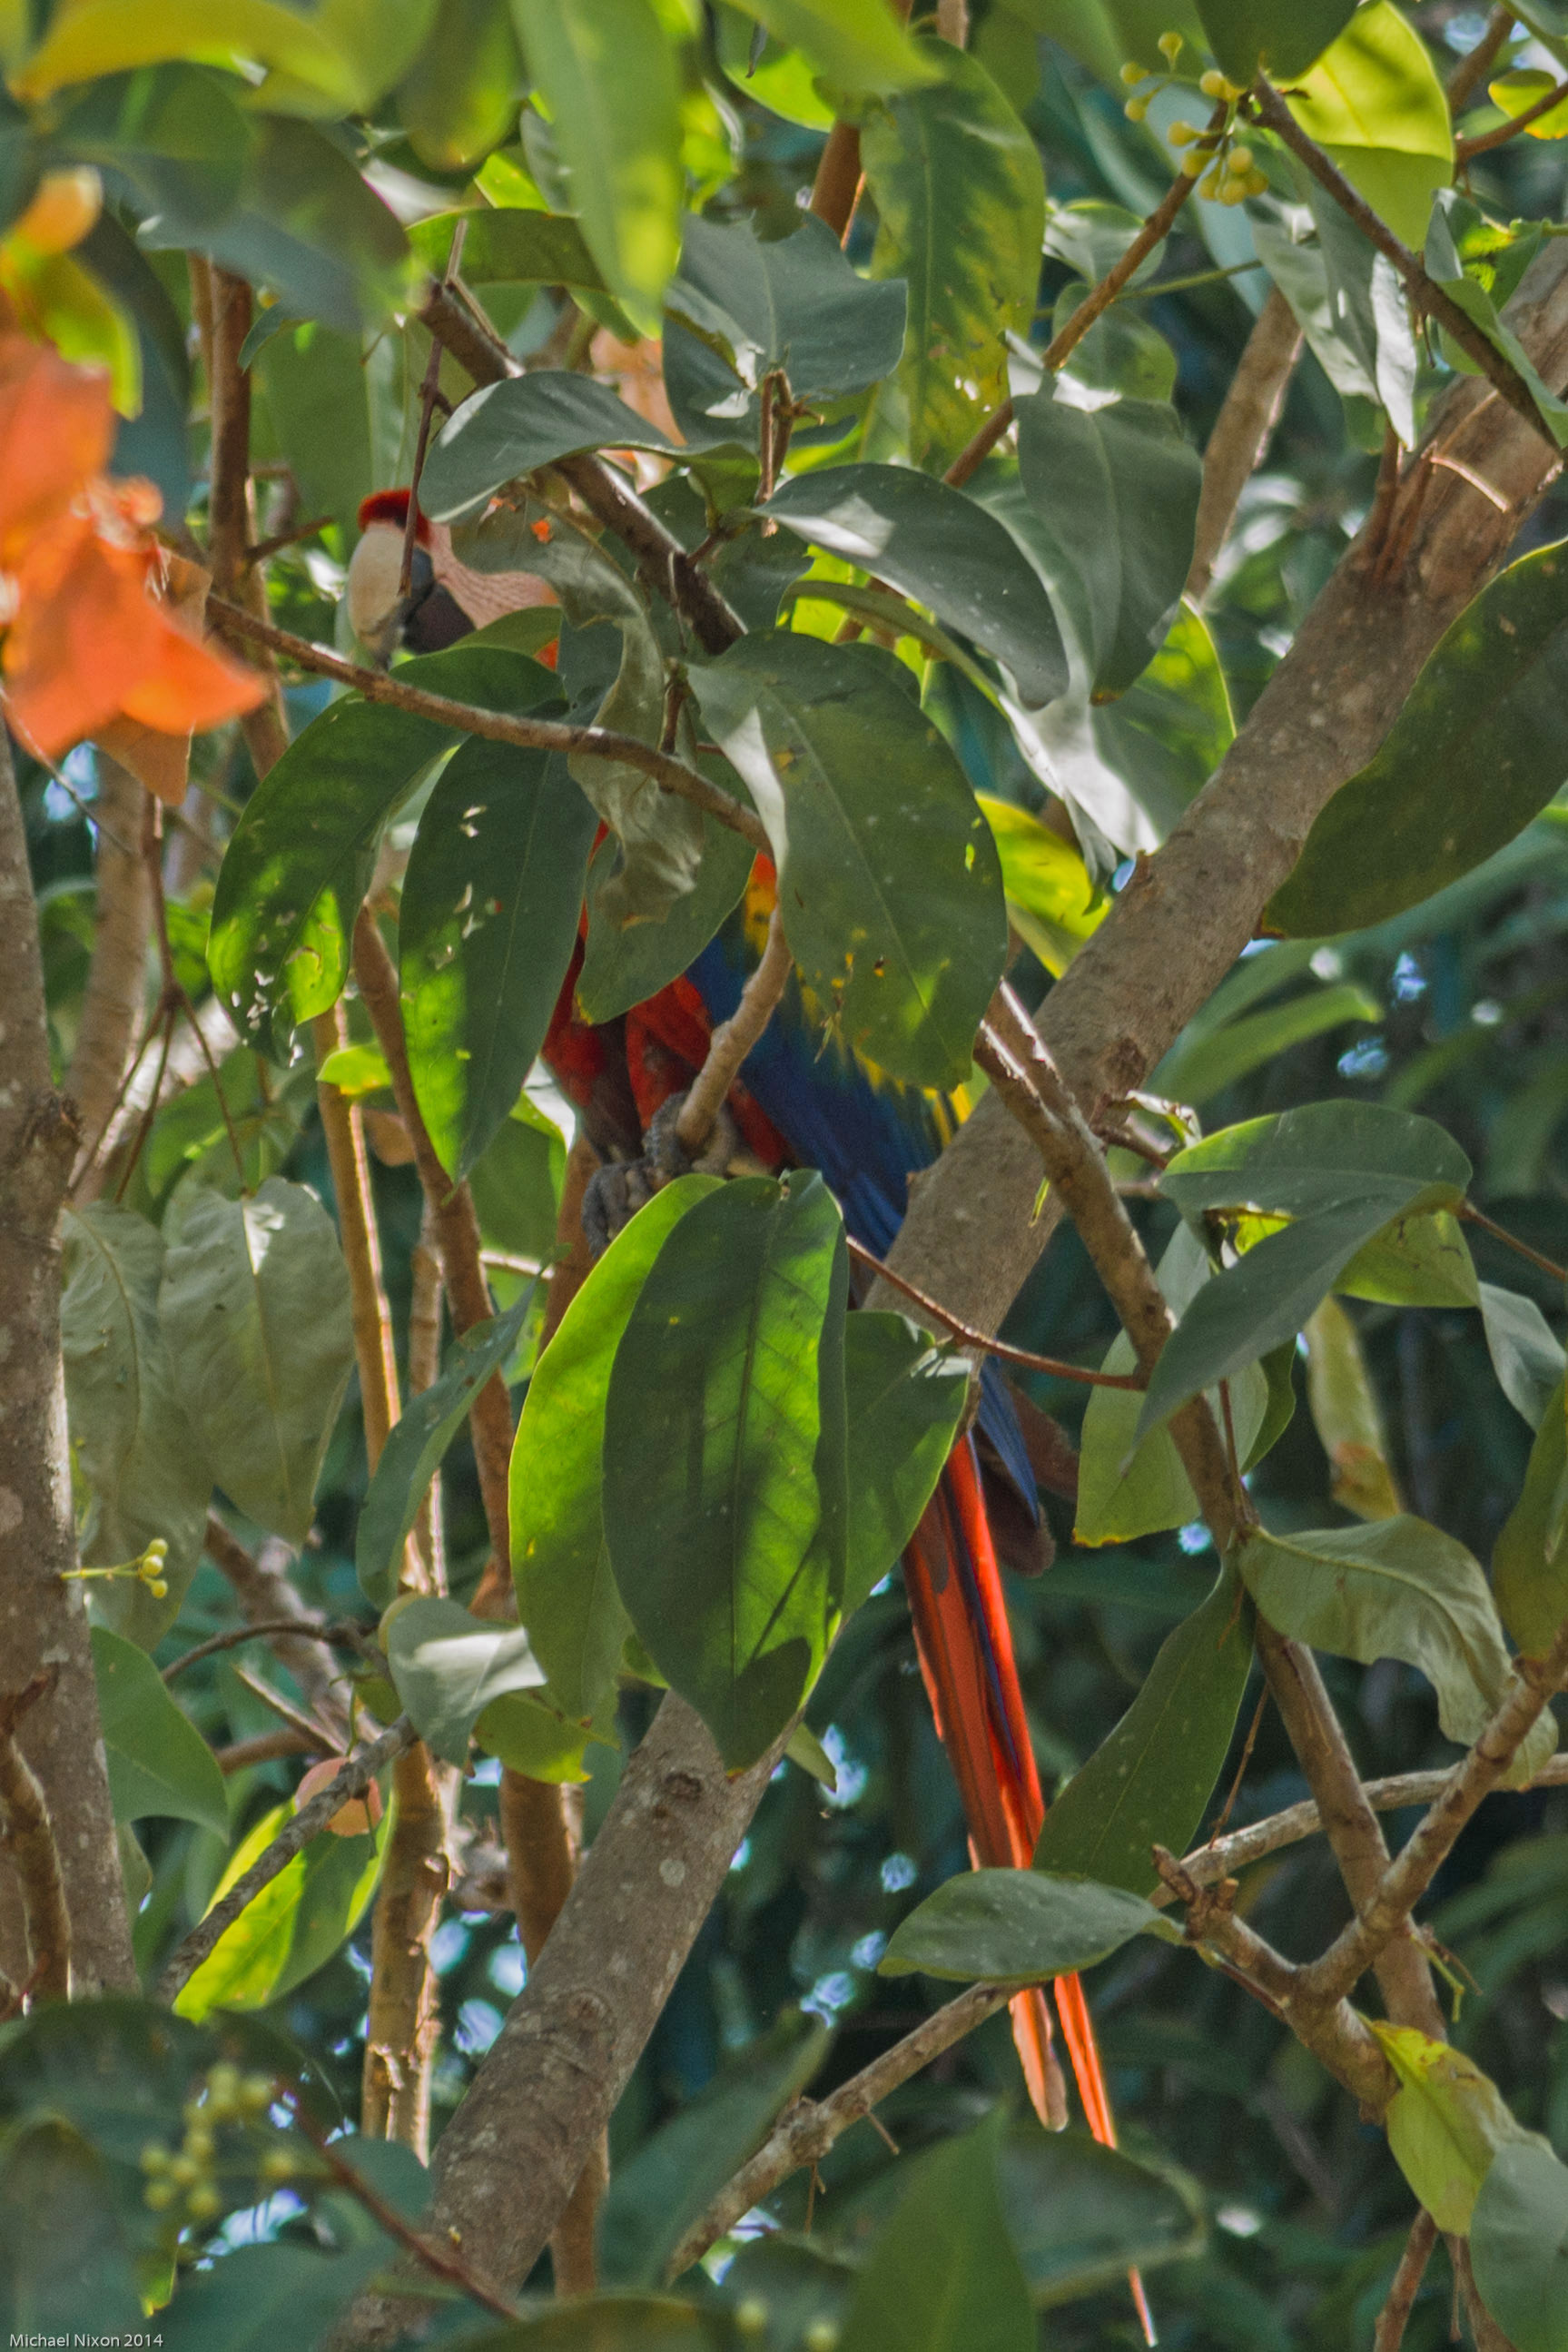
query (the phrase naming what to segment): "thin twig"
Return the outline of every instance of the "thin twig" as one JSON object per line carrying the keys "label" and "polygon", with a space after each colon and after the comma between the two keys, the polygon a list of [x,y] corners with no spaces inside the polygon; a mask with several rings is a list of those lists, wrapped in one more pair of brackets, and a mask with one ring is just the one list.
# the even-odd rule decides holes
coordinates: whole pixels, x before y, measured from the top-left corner
{"label": "thin twig", "polygon": [[1418,2210],[1375,2329],[1374,2352],[1400,2352],[1407,2322],[1437,2240],[1437,2224],[1425,2208]]}
{"label": "thin twig", "polygon": [[266,562],[273,555],[289,547],[312,538],[330,524],[333,519],[330,515],[320,515],[269,537],[245,549],[244,562],[247,569]]}
{"label": "thin twig", "polygon": [[798,2100],[753,2158],[735,2176],[683,2237],[666,2265],[666,2282],[674,2281],[795,2170],[818,2162],[846,2130],[860,2120],[874,2120],[872,2110],[890,2093],[1007,2005],[1016,1988],[977,1984],[946,2003],[823,2101]]}
{"label": "thin twig", "polygon": [[1461,168],[1476,156],[1499,147],[1529,130],[1531,125],[1558,106],[1568,97],[1568,79],[1563,79],[1522,112],[1488,131],[1469,138],[1458,139],[1455,142],[1456,165]]}
{"label": "thin twig", "polygon": [[413,1723],[402,1716],[376,1740],[346,1759],[330,1784],[313,1796],[289,1821],[247,1870],[183,1940],[159,1978],[154,1998],[171,2004],[231,1925],[285,1867],[352,1799],[361,1796],[373,1779],[418,1738]]}
{"label": "thin twig", "polygon": [[768,855],[772,845],[759,818],[694,769],[632,736],[596,727],[582,727],[486,710],[408,686],[397,677],[346,661],[316,645],[257,619],[239,606],[210,596],[207,608],[235,635],[264,645],[304,668],[354,688],[368,701],[384,703],[459,731],[519,746],[577,753],[636,767],[669,792],[688,800]]}
{"label": "thin twig", "polygon": [[358,1630],[340,1625],[311,1626],[293,1618],[278,1618],[232,1628],[213,1635],[172,1662],[161,1671],[163,1681],[169,1683],[203,1660],[254,1640],[279,1634],[312,1639],[328,1646],[358,1649],[362,1637]]}
{"label": "thin twig", "polygon": [[236,1680],[256,1698],[298,1735],[321,1746],[327,1753],[344,1753],[342,1743],[332,1731],[296,1708],[264,1682],[236,1664],[232,1669]]}
{"label": "thin twig", "polygon": [[245,1164],[217,1064],[193,1004],[177,972],[169,934],[166,898],[163,885],[162,806],[151,792],[145,793],[143,855],[147,868],[152,910],[154,935],[160,957],[164,1001],[182,1011],[194,1034],[213,1084],[242,1193],[249,1190]]}
{"label": "thin twig", "polygon": [[1474,1223],[1503,1245],[1528,1261],[1559,1283],[1568,1282],[1568,1269],[1552,1260],[1496,1223],[1467,1200],[1460,1203],[1457,1213],[1461,1221]]}
{"label": "thin twig", "polygon": [[704,1149],[742,1065],[761,1036],[784,992],[793,964],[783,927],[780,908],[776,901],[770,918],[763,955],[746,984],[735,1013],[714,1031],[704,1064],[687,1094],[676,1120],[675,1136],[688,1156],[695,1159]]}
{"label": "thin twig", "polygon": [[[421,408],[403,533],[398,588],[399,604],[405,603],[411,593],[413,567],[419,524],[419,495],[435,405],[439,395],[439,377],[444,347],[434,334],[422,387]],[[466,215],[458,215],[441,284],[449,288],[459,268],[467,226]]]}
{"label": "thin twig", "polygon": [[342,2143],[331,2141],[319,2132],[298,2098],[290,2099],[295,2122],[334,2181],[355,2199],[391,2239],[435,2276],[455,2287],[503,2321],[516,2322],[517,2310],[456,2255],[452,2244],[423,2237],[392,2206],[342,2153]]}
{"label": "thin twig", "polygon": [[[1168,191],[1118,261],[1091,290],[1041,356],[1041,365],[1048,373],[1058,371],[1109,305],[1113,302],[1145,260],[1167,236],[1197,184],[1196,175],[1179,172]],[[944,478],[951,487],[963,487],[1003,436],[1013,420],[1014,404],[1009,397],[990,415],[950,466]],[[1207,140],[1222,129],[1228,109],[1223,102],[1216,108],[1204,134]]]}
{"label": "thin twig", "polygon": [[1143,1374],[1113,1375],[1011,1346],[970,1327],[902,1276],[852,1236],[846,1237],[850,1255],[945,1326],[964,1346],[1027,1369],[1082,1384],[1140,1391],[1147,1385]]}
{"label": "thin twig", "polygon": [[1556,445],[1528,386],[1512,363],[1481,331],[1425,268],[1420,258],[1394,234],[1321,147],[1303,131],[1281,97],[1265,77],[1260,76],[1249,97],[1257,120],[1276,133],[1378,251],[1394,265],[1417,313],[1434,319],[1465,352],[1498,393],[1555,450]]}
{"label": "thin twig", "polygon": [[1497,57],[1511,34],[1515,21],[1511,11],[1507,6],[1493,6],[1479,40],[1457,64],[1445,88],[1451,117],[1457,119],[1480,84],[1486,79]]}

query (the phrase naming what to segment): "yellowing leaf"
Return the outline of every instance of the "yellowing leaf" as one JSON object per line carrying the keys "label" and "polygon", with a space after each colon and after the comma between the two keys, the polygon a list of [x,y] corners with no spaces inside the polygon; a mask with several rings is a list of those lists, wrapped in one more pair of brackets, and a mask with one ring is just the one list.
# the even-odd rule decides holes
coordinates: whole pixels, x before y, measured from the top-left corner
{"label": "yellowing leaf", "polygon": [[[1558,86],[1558,77],[1544,70],[1526,68],[1508,73],[1489,85],[1489,96],[1506,117],[1515,121]],[[1568,137],[1568,99],[1564,100],[1527,126],[1527,136],[1550,141]]]}
{"label": "yellowing leaf", "polygon": [[977,800],[996,841],[1010,924],[1056,978],[1109,911],[1110,898],[1098,894],[1079,851],[1022,807],[980,793]]}
{"label": "yellowing leaf", "polygon": [[1468,2233],[1476,2200],[1495,2155],[1504,2146],[1522,2142],[1545,2145],[1516,2121],[1493,2082],[1461,2053],[1413,2029],[1368,2021],[1401,2084],[1384,2116],[1390,2147],[1411,2189],[1444,2232]]}
{"label": "yellowing leaf", "polygon": [[1370,205],[1405,243],[1419,249],[1424,238],[1434,193],[1452,178],[1452,132],[1446,100],[1424,43],[1390,0],[1358,8],[1345,30],[1291,92],[1291,110],[1304,131],[1324,148]]}
{"label": "yellowing leaf", "polygon": [[1312,1416],[1332,1468],[1331,1494],[1333,1501],[1365,1520],[1392,1518],[1404,1508],[1389,1465],[1381,1412],[1354,1321],[1333,1297],[1323,1300],[1304,1328],[1308,1349],[1308,1395]]}

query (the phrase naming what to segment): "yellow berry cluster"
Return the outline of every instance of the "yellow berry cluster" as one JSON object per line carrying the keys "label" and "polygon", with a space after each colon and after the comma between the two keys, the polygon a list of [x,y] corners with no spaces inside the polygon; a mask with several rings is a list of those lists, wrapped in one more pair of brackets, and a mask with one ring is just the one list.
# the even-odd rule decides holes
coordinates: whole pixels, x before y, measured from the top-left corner
{"label": "yellow berry cluster", "polygon": [[156,1601],[167,1597],[168,1587],[162,1572],[167,1559],[169,1546],[165,1539],[156,1537],[148,1545],[142,1554],[129,1561],[102,1567],[79,1568],[60,1571],[63,1580],[79,1580],[132,1579],[144,1584]]}
{"label": "yellow berry cluster", "polygon": [[[1198,194],[1230,206],[1268,192],[1269,183],[1249,147],[1236,142],[1232,124],[1214,132],[1178,119],[1166,134],[1172,146],[1183,151],[1180,168],[1186,176],[1199,180]],[[1124,113],[1131,121],[1145,121],[1152,99],[1173,81],[1175,73],[1155,77],[1131,60],[1121,68],[1122,81],[1136,92],[1125,101]],[[1232,108],[1246,93],[1212,68],[1201,75],[1197,86],[1204,95]],[[1185,42],[1181,33],[1170,30],[1160,37],[1157,47],[1173,69]]]}
{"label": "yellow berry cluster", "polygon": [[[264,2074],[245,2074],[225,2061],[208,2068],[198,2093],[181,2108],[185,2135],[177,2151],[156,2140],[143,2147],[139,2163],[147,2179],[143,2202],[153,2211],[175,2211],[179,2223],[210,2221],[224,2210],[226,2200],[218,2180],[216,2131],[225,2124],[255,2124],[263,2117],[277,2095],[272,2081]],[[298,2168],[293,2153],[282,2144],[265,2149],[256,2168],[264,2181],[278,2187],[294,2177]]]}

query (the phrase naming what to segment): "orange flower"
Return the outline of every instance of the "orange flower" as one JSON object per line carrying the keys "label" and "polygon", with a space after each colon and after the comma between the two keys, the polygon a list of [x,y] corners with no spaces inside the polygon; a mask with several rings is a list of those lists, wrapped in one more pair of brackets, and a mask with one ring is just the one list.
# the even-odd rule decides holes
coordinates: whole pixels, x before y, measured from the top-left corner
{"label": "orange flower", "polygon": [[110,480],[100,472],[115,428],[103,372],[68,365],[52,349],[12,331],[0,334],[0,613],[10,621],[1,660],[9,714],[21,735],[48,759],[87,736],[98,736],[167,801],[183,798],[188,737],[256,706],[266,691],[258,677],[210,651],[199,634],[206,583],[193,568],[166,555],[148,530],[162,509],[159,493],[150,482]]}

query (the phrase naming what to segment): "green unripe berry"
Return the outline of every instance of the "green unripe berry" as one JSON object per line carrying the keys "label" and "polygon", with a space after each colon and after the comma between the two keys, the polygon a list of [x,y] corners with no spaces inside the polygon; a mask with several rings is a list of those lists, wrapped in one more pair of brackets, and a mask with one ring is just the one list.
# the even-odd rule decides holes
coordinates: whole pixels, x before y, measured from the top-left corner
{"label": "green unripe berry", "polygon": [[767,2331],[768,2321],[768,2306],[758,2297],[747,2297],[737,2304],[733,2314],[735,2331],[742,2336],[759,2336]]}
{"label": "green unripe berry", "polygon": [[148,1588],[152,1598],[160,1601],[168,1596],[168,1587],[166,1581],[161,1579],[150,1580]]}
{"label": "green unripe berry", "polygon": [[183,2145],[183,2152],[197,2164],[204,2168],[211,2164],[214,2150],[214,2141],[210,2129],[193,2127],[187,2132]]}
{"label": "green unripe berry", "polygon": [[167,2179],[155,2179],[151,2181],[144,2191],[144,2203],[150,2209],[156,2211],[163,2210],[171,2206],[176,2194],[175,2183]]}
{"label": "green unripe berry", "polygon": [[202,2183],[192,2190],[186,2201],[188,2214],[194,2220],[211,2219],[223,2210],[223,2197],[214,2184]]}
{"label": "green unripe berry", "polygon": [[199,2160],[192,2156],[188,2149],[183,2149],[168,2165],[168,2177],[181,2187],[192,2187],[199,2181],[204,2168]]}
{"label": "green unripe berry", "polygon": [[263,2113],[273,2104],[276,2086],[271,2079],[257,2074],[245,2076],[238,2084],[237,2098],[243,2111],[255,2115]]}
{"label": "green unripe berry", "polygon": [[141,2168],[150,2175],[159,2175],[167,2171],[171,2161],[171,2151],[162,2143],[151,2142],[143,2147],[139,2158]]}
{"label": "green unripe berry", "polygon": [[1238,178],[1244,179],[1253,171],[1255,158],[1252,150],[1245,145],[1237,145],[1230,150],[1228,157],[1228,170]]}
{"label": "green unripe berry", "polygon": [[1197,128],[1183,120],[1178,120],[1171,124],[1166,133],[1167,142],[1179,149],[1191,145],[1200,135]]}
{"label": "green unripe berry", "polygon": [[806,2330],[802,2338],[804,2352],[835,2352],[840,2339],[840,2330],[832,2321],[824,2318],[816,2321]]}
{"label": "green unripe berry", "polygon": [[274,2147],[265,2151],[258,2166],[259,2176],[265,2180],[275,2183],[286,2182],[295,2177],[297,2168],[293,2153],[286,2147]]}
{"label": "green unripe berry", "polygon": [[1216,99],[1228,95],[1228,88],[1224,77],[1216,69],[1210,68],[1201,76],[1198,86],[1204,95]]}
{"label": "green unripe berry", "polygon": [[1209,201],[1221,197],[1226,184],[1220,167],[1216,165],[1199,184],[1198,194]]}
{"label": "green unripe berry", "polygon": [[1124,85],[1134,86],[1145,79],[1145,69],[1135,62],[1128,61],[1124,63],[1120,69],[1120,77]]}
{"label": "green unripe berry", "polygon": [[1135,97],[1126,101],[1124,110],[1126,119],[1135,123],[1141,122],[1145,119],[1148,110],[1148,100],[1141,97]]}
{"label": "green unripe berry", "polygon": [[1184,37],[1178,30],[1168,30],[1160,37],[1157,45],[1162,55],[1169,64],[1174,65],[1184,45]]}
{"label": "green unripe berry", "polygon": [[1250,197],[1261,197],[1270,192],[1270,183],[1266,174],[1260,170],[1255,170],[1249,174],[1245,185],[1245,192]]}
{"label": "green unripe berry", "polygon": [[1218,201],[1228,207],[1233,207],[1244,202],[1248,192],[1246,182],[1229,178],[1223,184],[1218,192]]}

